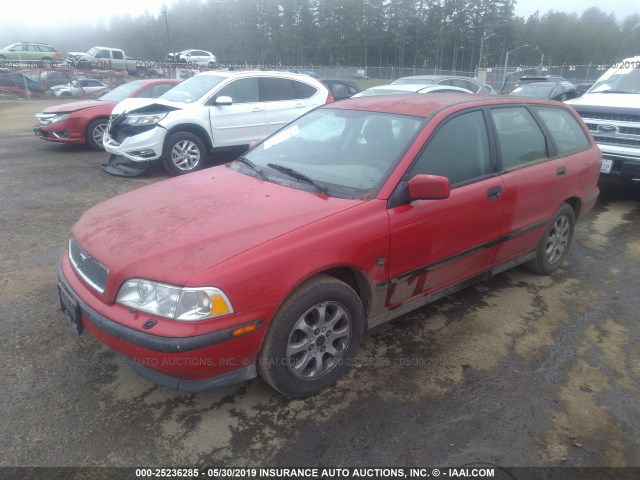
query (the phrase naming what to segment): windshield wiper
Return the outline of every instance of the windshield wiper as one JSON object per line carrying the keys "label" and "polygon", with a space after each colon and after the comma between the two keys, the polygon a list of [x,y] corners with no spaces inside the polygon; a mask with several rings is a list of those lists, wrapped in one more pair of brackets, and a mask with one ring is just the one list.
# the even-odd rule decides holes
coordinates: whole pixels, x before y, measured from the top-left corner
{"label": "windshield wiper", "polygon": [[321,192],[329,196],[330,195],[327,189],[317,183],[309,177],[304,174],[293,169],[279,164],[268,163],[267,165],[273,169],[292,177],[296,179],[311,185],[317,188]]}
{"label": "windshield wiper", "polygon": [[245,165],[249,167],[253,170],[258,173],[258,174],[262,179],[266,181],[270,181],[268,177],[264,172],[263,170],[258,167],[251,161],[245,157],[239,157],[234,160]]}

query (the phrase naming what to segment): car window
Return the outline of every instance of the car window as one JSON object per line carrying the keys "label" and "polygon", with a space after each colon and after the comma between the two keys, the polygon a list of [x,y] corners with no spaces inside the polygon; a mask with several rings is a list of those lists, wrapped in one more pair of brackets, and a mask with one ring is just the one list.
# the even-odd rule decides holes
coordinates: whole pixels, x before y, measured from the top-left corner
{"label": "car window", "polygon": [[317,89],[305,83],[293,80],[293,83],[296,93],[298,99],[304,99],[312,97],[317,91]]}
{"label": "car window", "polygon": [[331,86],[332,92],[334,96],[348,96],[349,94],[345,85],[339,84],[332,84]]}
{"label": "car window", "polygon": [[449,79],[443,79],[439,81],[436,83],[439,85],[452,85],[451,80]]}
{"label": "car window", "polygon": [[534,119],[525,107],[510,107],[506,108],[491,108],[491,115],[495,125],[503,169],[506,170],[518,167],[522,165],[548,157],[545,137]]}
{"label": "car window", "polygon": [[272,78],[269,77],[265,78],[261,78],[261,97],[262,101],[277,101],[297,99],[297,93],[292,80],[281,78]]}
{"label": "car window", "polygon": [[478,110],[458,115],[449,120],[433,134],[427,145],[410,171],[410,177],[419,174],[428,174],[448,177],[452,186],[490,173],[490,162],[488,138],[482,111]]}
{"label": "car window", "polygon": [[571,114],[562,108],[542,107],[535,108],[551,135],[556,145],[559,154],[564,154],[570,152],[584,149],[589,147],[589,141],[585,133],[576,120]]}
{"label": "car window", "polygon": [[156,98],[166,92],[174,86],[174,84],[157,84],[149,87],[144,90],[137,95],[138,98]]}
{"label": "car window", "polygon": [[475,84],[466,80],[462,79],[451,79],[451,84],[454,86],[462,88],[467,89],[475,93],[479,90],[478,86]]}
{"label": "car window", "polygon": [[350,85],[348,87],[349,91],[349,95],[353,95],[359,92],[359,89],[354,86]]}
{"label": "car window", "polygon": [[99,50],[95,55],[94,54],[95,58],[110,58],[110,52],[107,50]]}
{"label": "car window", "polygon": [[206,75],[196,75],[177,85],[162,95],[162,98],[172,101],[190,103],[199,99],[209,92],[214,86],[223,81],[225,77]]}
{"label": "car window", "polygon": [[259,102],[258,78],[242,78],[233,81],[224,87],[217,93],[216,97],[227,96],[231,97],[234,103],[244,103]]}
{"label": "car window", "polygon": [[113,51],[112,53],[113,59],[117,59],[121,60],[125,58],[124,57],[123,52],[119,51]]}

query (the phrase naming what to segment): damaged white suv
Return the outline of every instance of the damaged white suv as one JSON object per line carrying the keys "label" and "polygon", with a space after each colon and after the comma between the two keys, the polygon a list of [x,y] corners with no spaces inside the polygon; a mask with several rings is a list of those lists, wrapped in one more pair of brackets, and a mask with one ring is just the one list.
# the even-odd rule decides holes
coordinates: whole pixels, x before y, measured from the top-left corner
{"label": "damaged white suv", "polygon": [[216,150],[247,145],[252,141],[259,141],[311,109],[333,100],[330,93],[324,85],[310,76],[285,72],[241,71],[212,71],[198,74],[183,82],[156,99],[128,99],[118,104],[113,111],[103,138],[104,147],[108,152],[146,166],[150,161],[161,160],[168,171],[175,175],[187,173],[202,168],[208,154]]}

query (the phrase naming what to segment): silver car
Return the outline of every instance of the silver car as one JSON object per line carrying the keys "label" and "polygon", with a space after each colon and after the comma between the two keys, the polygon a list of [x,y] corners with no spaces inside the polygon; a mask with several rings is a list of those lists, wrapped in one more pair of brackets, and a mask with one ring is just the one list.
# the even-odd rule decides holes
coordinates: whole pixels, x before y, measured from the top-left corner
{"label": "silver car", "polygon": [[427,85],[431,84],[438,85],[447,85],[462,88],[469,90],[473,93],[480,94],[490,94],[495,95],[496,91],[490,86],[470,77],[445,75],[418,75],[399,78],[390,83],[393,85],[406,84],[422,84]]}

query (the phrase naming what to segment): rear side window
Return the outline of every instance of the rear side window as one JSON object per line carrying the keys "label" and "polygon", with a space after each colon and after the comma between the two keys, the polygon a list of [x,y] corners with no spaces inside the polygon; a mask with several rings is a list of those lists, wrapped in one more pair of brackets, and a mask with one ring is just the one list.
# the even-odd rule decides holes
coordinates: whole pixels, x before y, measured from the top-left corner
{"label": "rear side window", "polygon": [[298,99],[304,99],[312,97],[317,91],[317,89],[305,83],[297,81],[292,81],[294,85]]}
{"label": "rear side window", "polygon": [[535,120],[525,107],[491,108],[491,115],[495,125],[502,162],[502,170],[509,170],[548,157],[545,137]]}
{"label": "rear side window", "polygon": [[544,107],[535,107],[538,113],[551,135],[556,145],[559,154],[565,154],[571,152],[588,148],[590,144],[588,139],[585,133],[576,120],[570,113],[565,110],[560,108]]}
{"label": "rear side window", "polygon": [[452,185],[464,182],[490,173],[490,163],[488,139],[483,115],[481,111],[474,111],[456,116],[448,121],[435,133],[416,163],[411,170],[410,176],[418,174],[429,174],[447,177]]}
{"label": "rear side window", "polygon": [[281,78],[261,78],[261,98],[263,102],[272,101],[293,100],[297,99],[297,93],[292,80]]}
{"label": "rear side window", "polygon": [[112,51],[113,59],[124,59],[124,57],[123,52],[119,51]]}

